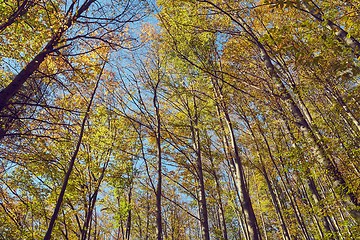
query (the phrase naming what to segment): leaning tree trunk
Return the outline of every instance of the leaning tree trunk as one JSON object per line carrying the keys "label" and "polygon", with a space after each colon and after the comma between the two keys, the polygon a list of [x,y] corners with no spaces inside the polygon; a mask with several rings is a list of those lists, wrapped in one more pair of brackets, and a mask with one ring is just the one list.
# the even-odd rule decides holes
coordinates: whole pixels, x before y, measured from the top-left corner
{"label": "leaning tree trunk", "polygon": [[219,105],[220,105],[225,118],[224,118],[228,129],[229,135],[230,140],[234,157],[234,161],[236,184],[239,194],[241,204],[244,212],[246,225],[249,234],[249,238],[253,240],[261,239],[261,236],[255,214],[252,205],[249,190],[247,186],[244,172],[242,160],[240,155],[235,137],[234,131],[230,117],[226,107],[224,104],[222,92],[217,83],[215,79],[212,82],[215,93],[218,98],[221,101]]}
{"label": "leaning tree trunk", "polygon": [[94,98],[100,82],[100,78],[102,75],[103,70],[104,70],[105,65],[104,63],[100,73],[94,89],[91,96],[89,103],[87,107],[85,115],[82,122],[80,132],[75,150],[70,160],[67,172],[66,172],[60,193],[58,197],[56,205],[52,216],[50,220],[49,226],[45,235],[44,240],[50,240],[53,228],[62,204],[65,193],[68,183],[71,174],[81,145],[85,129],[85,126],[89,116],[90,109],[92,105]]}

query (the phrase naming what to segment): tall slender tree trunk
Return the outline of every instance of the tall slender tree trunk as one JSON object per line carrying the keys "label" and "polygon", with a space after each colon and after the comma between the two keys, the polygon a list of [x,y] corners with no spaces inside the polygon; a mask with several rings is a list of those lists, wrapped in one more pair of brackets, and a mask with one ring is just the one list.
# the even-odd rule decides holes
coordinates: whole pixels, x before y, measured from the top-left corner
{"label": "tall slender tree trunk", "polygon": [[[132,215],[131,207],[128,211],[128,214],[126,224],[126,229],[125,236],[127,240],[130,240],[131,232]],[[133,178],[131,181],[131,184],[128,195],[128,204],[130,205],[132,201],[132,197],[133,183]]]}
{"label": "tall slender tree trunk", "polygon": [[[316,205],[319,205],[320,209],[324,209],[325,207],[322,202],[323,198],[319,192],[317,188],[313,178],[309,175],[311,175],[310,170],[308,167],[305,171],[306,177],[306,182],[309,190],[310,190],[313,200]],[[330,220],[330,218],[326,213],[322,218],[323,225],[325,229],[325,231],[330,232],[334,232],[335,230]],[[300,147],[296,144],[296,140],[287,122],[285,122],[286,127],[291,139],[297,148],[299,148]]]}
{"label": "tall slender tree trunk", "polygon": [[232,124],[229,113],[228,113],[223,101],[223,97],[220,89],[216,81],[217,80],[212,80],[215,93],[218,98],[221,102],[222,110],[226,124],[228,129],[230,141],[232,146],[232,150],[234,155],[234,161],[236,184],[239,193],[240,199],[244,213],[247,230],[249,234],[249,238],[253,240],[261,239],[261,236],[256,218],[252,205],[249,191],[247,186],[242,162],[241,158],[236,141]]}
{"label": "tall slender tree trunk", "polygon": [[[289,186],[291,186],[290,182],[289,184],[289,179],[286,173],[284,174],[285,182],[284,181],[283,177],[280,178],[282,183],[285,194],[289,201],[291,206],[294,211],[294,213],[300,228],[303,235],[303,238],[309,240],[311,239],[309,232],[307,228],[304,220],[300,211],[292,190]],[[278,192],[277,195],[279,195]]]}
{"label": "tall slender tree trunk", "polygon": [[85,125],[89,115],[90,109],[100,82],[100,78],[102,75],[105,65],[104,63],[100,73],[94,89],[90,98],[90,100],[86,110],[85,116],[84,116],[80,130],[80,132],[75,150],[69,163],[68,169],[65,175],[61,190],[52,216],[50,220],[49,226],[45,235],[44,240],[50,240],[53,228],[62,204],[65,193],[72,170],[74,166],[77,155],[80,149],[81,144],[83,136],[85,129]]}
{"label": "tall slender tree trunk", "polygon": [[[282,213],[280,204],[276,197],[268,174],[266,168],[262,155],[260,151],[260,144],[258,140],[248,119],[240,105],[242,117],[246,123],[251,133],[252,138],[255,144],[256,149],[258,157],[259,157],[261,166],[260,167],[262,171],[261,171],[265,179],[271,198],[277,214],[279,218],[281,224],[282,234],[284,239],[286,240],[290,240],[291,238],[290,234],[285,221]],[[266,149],[269,155],[269,156],[272,160],[273,164],[275,164],[273,160],[273,159],[270,146],[264,133],[260,125],[256,119],[257,119],[254,113],[253,113],[250,109],[252,118],[256,121],[256,125],[266,145]]]}
{"label": "tall slender tree trunk", "polygon": [[[318,231],[321,238],[324,238],[324,233],[322,229],[321,225],[316,214],[315,213],[314,209],[309,196],[308,197],[308,193],[304,184],[302,180],[301,182],[301,189],[303,194],[306,198],[306,200],[310,206],[311,210],[312,217]],[[322,221],[325,223],[327,223],[323,221],[325,220]]]}
{"label": "tall slender tree trunk", "polygon": [[226,106],[224,106],[223,97],[220,89],[216,81],[217,80],[213,80],[213,85],[215,93],[222,103],[222,111],[225,117],[225,121],[227,126],[234,156],[233,161],[235,169],[235,173],[236,185],[238,189],[240,200],[244,214],[246,226],[248,234],[249,239],[261,239],[261,236],[256,218],[252,205],[250,196],[249,191],[246,184],[245,176],[243,166],[237,144],[235,138],[234,132],[230,117],[227,111]]}
{"label": "tall slender tree trunk", "polygon": [[[282,165],[282,169],[283,171],[281,171],[278,165],[275,161],[275,159],[270,148],[270,146],[267,139],[263,133],[262,133],[265,144],[271,161],[276,171],[280,181],[283,186],[284,192],[286,196],[289,201],[291,206],[294,211],[295,217],[298,223],[303,235],[304,239],[310,239],[308,231],[301,214],[296,203],[296,199],[293,198],[293,194],[290,182],[289,182],[287,174],[285,172],[283,177],[284,166],[281,156],[280,159]],[[281,205],[278,192],[276,186],[272,184],[275,195],[280,206],[282,206]],[[262,131],[260,127],[260,132]]]}
{"label": "tall slender tree trunk", "polygon": [[153,105],[154,105],[156,117],[155,116],[156,124],[156,128],[155,132],[156,136],[157,158],[158,163],[157,166],[157,175],[156,196],[156,216],[157,234],[157,238],[158,240],[162,240],[163,238],[162,217],[162,204],[161,206],[162,198],[162,159],[161,138],[161,119],[160,114],[159,103],[157,95],[157,91],[160,82],[158,78],[156,85],[154,87]]}
{"label": "tall slender tree trunk", "polygon": [[266,170],[264,165],[263,167],[263,171],[267,186],[274,206],[279,219],[280,220],[283,238],[283,239],[287,240],[291,240],[291,237],[284,218],[283,215],[279,201],[275,194],[270,180]]}
{"label": "tall slender tree trunk", "polygon": [[190,125],[193,144],[194,148],[196,152],[196,162],[197,172],[199,184],[199,190],[200,215],[201,224],[203,239],[206,240],[210,240],[210,233],[208,221],[208,216],[206,196],[204,179],[203,175],[203,171],[202,156],[201,149],[200,134],[198,126],[199,116],[195,97],[193,97],[193,102],[195,111],[194,115],[190,121]]}
{"label": "tall slender tree trunk", "polygon": [[90,202],[88,208],[88,210],[86,214],[84,223],[82,228],[81,235],[81,240],[86,240],[88,235],[88,239],[90,237],[91,227],[91,222],[93,214],[93,212],[95,208],[95,206],[102,181],[105,176],[105,172],[109,163],[110,159],[111,150],[109,150],[106,162],[103,167],[101,172],[100,176],[97,181],[97,185],[94,192],[90,198]]}
{"label": "tall slender tree trunk", "polygon": [[209,157],[211,165],[216,186],[217,196],[218,205],[219,211],[219,220],[222,233],[223,237],[224,240],[228,240],[228,237],[226,224],[225,215],[222,199],[221,197],[222,193],[221,187],[217,172],[216,171],[214,163],[214,160],[211,153],[211,148],[210,144],[212,143],[209,143]]}

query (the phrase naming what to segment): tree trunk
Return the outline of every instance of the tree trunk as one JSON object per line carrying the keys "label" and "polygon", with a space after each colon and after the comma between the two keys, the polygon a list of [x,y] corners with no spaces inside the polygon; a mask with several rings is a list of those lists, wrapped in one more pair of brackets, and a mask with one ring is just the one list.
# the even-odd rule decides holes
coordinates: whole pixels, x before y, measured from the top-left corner
{"label": "tree trunk", "polygon": [[[206,199],[205,186],[203,172],[202,161],[200,140],[199,131],[200,130],[196,129],[192,126],[191,128],[193,141],[196,141],[194,142],[194,146],[196,153],[196,161],[197,173],[199,181],[200,192],[199,196],[200,208],[200,216],[202,232],[204,240],[210,240],[209,220],[208,219],[207,204]],[[195,125],[197,125],[197,120],[195,120]]]}
{"label": "tree trunk", "polygon": [[85,129],[85,125],[89,115],[90,109],[96,93],[98,86],[99,86],[100,78],[102,75],[103,70],[104,70],[105,65],[104,63],[100,73],[95,87],[93,91],[88,105],[86,111],[85,115],[83,119],[81,127],[79,136],[75,150],[69,163],[68,169],[65,175],[61,190],[52,216],[50,220],[49,226],[45,235],[44,240],[50,240],[51,238],[51,234],[56,220],[61,207],[66,188],[67,188],[68,182],[77,157],[78,152],[79,152],[83,136]]}
{"label": "tree trunk", "polygon": [[157,238],[158,240],[162,240],[163,239],[162,218],[162,207],[161,203],[162,197],[162,159],[161,138],[161,121],[159,107],[159,102],[157,96],[157,89],[159,84],[159,80],[158,80],[153,90],[154,90],[153,104],[154,105],[156,117],[155,116],[156,124],[156,128],[155,133],[156,137],[157,157],[158,164],[157,165],[157,176],[156,197],[156,216],[157,234]]}
{"label": "tree trunk", "polygon": [[230,117],[228,113],[225,104],[224,106],[223,96],[216,80],[212,80],[214,91],[220,102],[221,109],[225,117],[225,121],[229,132],[232,149],[234,156],[234,161],[233,161],[235,169],[236,186],[237,186],[241,204],[244,212],[246,225],[249,236],[250,239],[255,240],[261,239],[261,235],[258,226],[255,214],[252,205],[248,188],[247,189],[244,171],[241,158],[235,138],[234,132]]}
{"label": "tree trunk", "polygon": [[208,221],[207,203],[206,198],[205,186],[203,174],[202,157],[201,150],[200,135],[198,127],[198,115],[195,96],[193,100],[194,102],[194,106],[195,112],[194,116],[191,117],[194,119],[190,119],[190,127],[193,143],[194,149],[196,152],[196,162],[197,172],[200,190],[199,198],[200,208],[200,215],[201,225],[203,237],[204,240],[210,240],[210,235]]}
{"label": "tree trunk", "polygon": [[211,152],[211,147],[209,142],[209,157],[211,164],[212,169],[215,182],[216,185],[217,197],[219,212],[219,220],[222,233],[223,236],[222,236],[224,240],[228,240],[226,222],[224,209],[221,197],[222,192],[220,182],[217,173],[215,169],[214,161]]}

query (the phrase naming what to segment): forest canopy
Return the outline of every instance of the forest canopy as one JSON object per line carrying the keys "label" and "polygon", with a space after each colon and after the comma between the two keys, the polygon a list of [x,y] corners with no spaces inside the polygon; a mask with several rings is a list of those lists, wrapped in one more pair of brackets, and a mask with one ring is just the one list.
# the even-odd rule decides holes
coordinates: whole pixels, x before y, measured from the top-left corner
{"label": "forest canopy", "polygon": [[244,1],[222,0],[60,0],[1,0],[0,8],[0,240],[51,239],[193,240],[342,239],[360,239],[360,1],[278,0]]}

